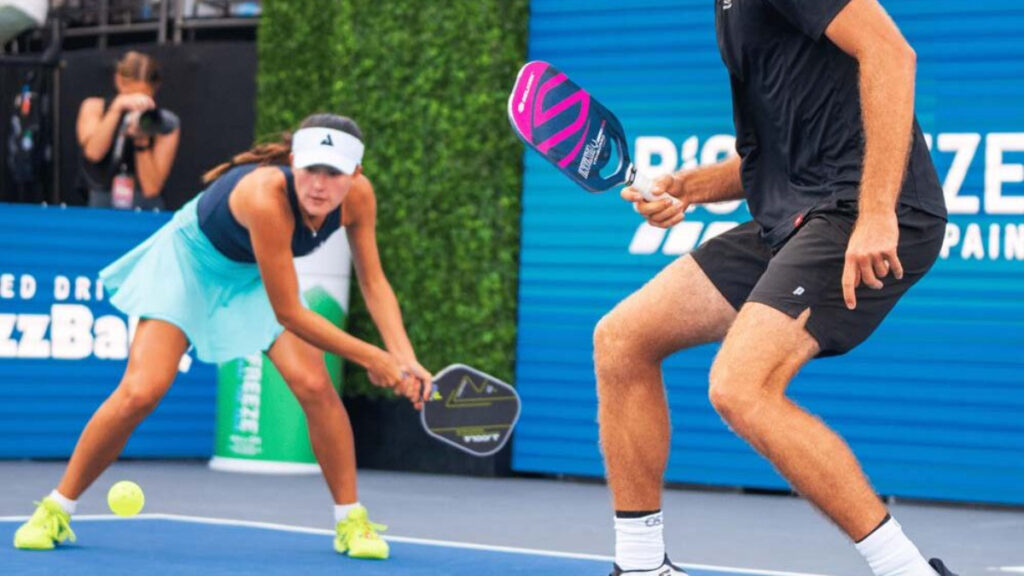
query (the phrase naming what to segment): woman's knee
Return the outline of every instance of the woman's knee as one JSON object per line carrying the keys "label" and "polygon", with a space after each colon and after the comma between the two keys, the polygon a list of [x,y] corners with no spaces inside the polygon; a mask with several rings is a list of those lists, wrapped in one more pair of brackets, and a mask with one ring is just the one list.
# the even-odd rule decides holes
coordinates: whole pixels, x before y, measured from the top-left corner
{"label": "woman's knee", "polygon": [[312,371],[305,374],[293,376],[288,379],[289,386],[300,403],[304,405],[311,403],[319,404],[338,396],[329,374],[324,371]]}
{"label": "woman's knee", "polygon": [[120,401],[120,408],[127,416],[140,416],[144,417],[153,411],[158,405],[168,388],[170,383],[166,383],[154,378],[148,378],[143,375],[126,374],[115,393],[115,397]]}

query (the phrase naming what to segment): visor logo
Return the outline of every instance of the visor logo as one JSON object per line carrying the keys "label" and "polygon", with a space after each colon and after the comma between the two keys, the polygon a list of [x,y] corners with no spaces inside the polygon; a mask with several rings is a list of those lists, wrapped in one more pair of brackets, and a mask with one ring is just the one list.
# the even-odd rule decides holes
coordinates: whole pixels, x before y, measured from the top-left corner
{"label": "visor logo", "polygon": [[326,146],[332,146],[333,148],[333,142],[330,134],[327,134],[324,139],[320,142],[321,145]]}

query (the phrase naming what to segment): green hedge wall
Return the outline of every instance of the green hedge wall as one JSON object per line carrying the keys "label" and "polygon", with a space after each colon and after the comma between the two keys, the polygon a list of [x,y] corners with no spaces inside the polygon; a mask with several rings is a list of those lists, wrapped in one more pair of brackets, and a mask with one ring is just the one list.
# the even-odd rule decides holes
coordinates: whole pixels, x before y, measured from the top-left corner
{"label": "green hedge wall", "polygon": [[262,4],[262,13],[258,35],[258,54],[256,139],[260,141],[276,139],[282,131],[295,129],[302,120],[310,114],[337,108],[336,83],[342,82],[337,71],[346,47],[344,42],[335,41],[344,27],[346,2],[331,0],[265,0]]}
{"label": "green hedge wall", "polygon": [[[292,128],[308,113],[329,110],[353,117],[366,135],[365,172],[374,184],[378,199],[378,238],[385,270],[399,299],[409,334],[422,364],[434,371],[452,362],[466,362],[511,382],[514,363],[522,149],[506,121],[506,97],[526,53],[528,0],[467,0],[417,3],[382,0],[266,0],[259,33],[258,138]],[[358,292],[354,289],[348,331],[379,344],[380,340]],[[345,385],[347,393],[376,394],[360,368],[348,364]]]}

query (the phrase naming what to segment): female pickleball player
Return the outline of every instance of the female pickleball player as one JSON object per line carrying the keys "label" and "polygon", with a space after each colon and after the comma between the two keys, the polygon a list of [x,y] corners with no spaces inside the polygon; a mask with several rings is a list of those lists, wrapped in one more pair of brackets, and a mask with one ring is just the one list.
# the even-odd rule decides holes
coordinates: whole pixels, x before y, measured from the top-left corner
{"label": "female pickleball player", "polygon": [[[174,380],[180,360],[191,343],[200,361],[221,362],[265,350],[306,413],[312,446],[335,502],[336,550],[354,557],[386,559],[389,545],[376,534],[383,527],[369,521],[366,509],[358,503],[353,435],[347,414],[331,382],[322,356],[325,349],[365,367],[373,384],[392,388],[421,406],[420,390],[430,390],[430,373],[419,364],[406,333],[397,300],[383,272],[375,239],[376,201],[371,183],[362,173],[363,142],[360,128],[349,118],[320,113],[306,119],[290,141],[256,147],[215,168],[204,177],[209,186],[154,235],[100,272],[111,303],[124,313],[141,318],[131,346],[127,367],[119,386],[97,410],[82,433],[59,486],[40,502],[32,518],[18,529],[13,542],[18,549],[50,549],[74,536],[69,523],[79,497],[118,456],[135,427],[154,409]],[[342,227],[348,237],[362,294],[387,347],[386,351],[349,335],[302,305],[293,258],[310,253]]]}

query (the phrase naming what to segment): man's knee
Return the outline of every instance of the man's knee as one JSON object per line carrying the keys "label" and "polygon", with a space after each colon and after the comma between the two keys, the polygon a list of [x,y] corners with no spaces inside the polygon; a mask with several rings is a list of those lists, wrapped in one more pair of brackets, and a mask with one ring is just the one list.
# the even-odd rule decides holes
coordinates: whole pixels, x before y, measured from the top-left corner
{"label": "man's knee", "polygon": [[613,317],[611,312],[601,318],[596,325],[593,332],[593,343],[596,356],[605,356],[610,349],[617,344],[616,337],[616,321]]}
{"label": "man's knee", "polygon": [[709,399],[715,410],[734,431],[741,434],[748,430],[761,404],[769,399],[765,384],[761,378],[743,369],[733,361],[716,358],[711,369],[709,379]]}
{"label": "man's knee", "polygon": [[595,368],[600,381],[604,376],[613,377],[623,370],[627,370],[632,361],[640,361],[634,340],[630,335],[631,330],[627,320],[613,310],[602,318],[596,325],[593,336]]}
{"label": "man's knee", "polygon": [[748,304],[741,312],[714,361],[709,375],[709,398],[715,409],[735,431],[744,435],[756,421],[756,413],[768,404],[784,399],[787,387],[800,368],[818,352],[817,342],[802,329],[809,314],[809,309],[794,319],[777,310],[761,304]]}

